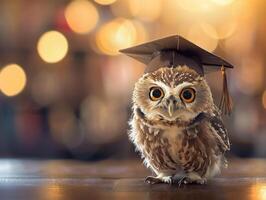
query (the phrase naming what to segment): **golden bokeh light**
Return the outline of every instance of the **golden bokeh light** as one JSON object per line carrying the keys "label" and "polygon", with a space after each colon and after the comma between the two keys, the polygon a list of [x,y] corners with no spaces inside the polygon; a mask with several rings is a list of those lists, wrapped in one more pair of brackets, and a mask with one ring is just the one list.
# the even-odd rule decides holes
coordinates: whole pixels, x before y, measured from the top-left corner
{"label": "golden bokeh light", "polygon": [[132,22],[136,30],[136,39],[135,43],[143,43],[147,41],[149,37],[147,30],[144,26],[143,24],[138,21],[134,20],[136,21],[133,20]]}
{"label": "golden bokeh light", "polygon": [[192,12],[203,12],[210,11],[217,8],[217,7],[222,6],[226,6],[231,4],[236,0],[188,0],[184,1],[175,1],[178,3],[179,7],[187,11]]}
{"label": "golden bokeh light", "polygon": [[250,193],[251,191],[251,195],[253,198],[251,199],[258,200],[266,200],[266,184],[261,183],[257,183],[253,185],[252,184],[250,191],[251,189]]}
{"label": "golden bokeh light", "polygon": [[109,55],[115,55],[119,54],[118,50],[131,46],[136,43],[137,39],[137,33],[136,29],[134,25],[131,21],[121,18],[117,18],[103,25],[98,32],[96,36],[96,42],[97,46],[102,53]]}
{"label": "golden bokeh light", "polygon": [[[198,19],[198,17],[195,12],[189,12],[181,7],[180,5],[181,1],[165,0],[164,1],[164,3],[162,7],[162,12],[160,17],[160,21],[167,26],[163,29],[161,31],[164,35],[165,33],[164,29],[172,29],[172,32],[175,33],[176,31],[180,32],[180,30],[188,29],[191,24],[194,23],[195,23],[195,19]],[[183,1],[181,2],[185,2],[187,1]]]}
{"label": "golden bokeh light", "polygon": [[225,6],[232,4],[234,1],[235,0],[210,0],[213,2],[218,5]]}
{"label": "golden bokeh light", "polygon": [[14,96],[20,93],[24,88],[26,84],[26,75],[24,71],[19,65],[15,64],[10,64],[6,66],[0,71],[0,88],[2,92],[3,93],[7,96]]}
{"label": "golden bokeh light", "polygon": [[198,12],[207,11],[211,9],[211,6],[210,1],[202,0],[188,0],[184,1],[174,1],[172,2],[176,2],[181,9],[191,12]]}
{"label": "golden bokeh light", "polygon": [[250,54],[250,51],[252,51],[253,42],[254,32],[254,24],[243,24],[239,26],[238,26],[236,31],[231,37],[227,38],[223,44],[223,48],[228,52],[234,52],[234,54],[236,57]]}
{"label": "golden bokeh light", "polygon": [[266,108],[266,90],[264,90],[262,97],[262,104],[265,110]]}
{"label": "golden bokeh light", "polygon": [[108,5],[112,4],[117,0],[93,0],[97,3],[103,5]]}
{"label": "golden bokeh light", "polygon": [[40,38],[37,45],[37,49],[40,56],[44,61],[50,63],[54,63],[58,62],[63,59],[66,55],[68,51],[68,44],[67,40],[63,34],[57,31],[50,31],[45,33],[40,37]]}
{"label": "golden bokeh light", "polygon": [[99,15],[97,10],[95,6],[90,2],[86,0],[75,0],[70,3],[66,8],[65,13],[65,17],[68,24],[71,29],[72,30],[77,33],[81,34],[85,34],[93,30],[97,24],[97,23],[99,19]]}
{"label": "golden bokeh light", "polygon": [[186,32],[194,24],[201,24],[201,29],[208,35],[216,39],[222,39],[227,38],[233,34],[238,24],[238,20],[235,13],[232,10],[232,8],[224,7],[219,6],[209,0],[193,0],[179,1],[165,0],[163,5],[161,14],[160,19],[163,23],[167,25],[162,32],[164,33],[166,28],[173,30],[170,32]]}
{"label": "golden bokeh light", "polygon": [[202,48],[203,48],[211,52],[213,52],[216,48],[218,44],[218,40],[214,38],[211,37],[204,32],[200,26],[201,25],[196,24],[196,25],[191,26],[190,30],[188,32],[185,36],[187,39],[194,43]]}
{"label": "golden bokeh light", "polygon": [[111,5],[111,10],[114,15],[120,17],[135,17],[144,21],[145,21],[149,22],[154,21],[159,18],[162,10],[162,4],[163,4],[162,0],[145,0],[144,4],[142,0],[116,0],[118,1]]}
{"label": "golden bokeh light", "polygon": [[131,17],[134,15],[131,12],[130,5],[130,1],[132,0],[117,0],[116,2],[111,5],[111,11],[115,16],[120,17]]}
{"label": "golden bokeh light", "polygon": [[153,21],[159,18],[162,8],[162,0],[145,0],[145,2],[144,4],[142,0],[133,0],[129,1],[130,10],[133,16],[137,17],[145,21]]}
{"label": "golden bokeh light", "polygon": [[212,37],[212,38],[217,39],[224,39],[229,37],[235,32],[236,28],[236,23],[233,21],[232,21],[222,24],[213,25],[205,22],[201,23],[201,26],[205,33]]}
{"label": "golden bokeh light", "polygon": [[[111,35],[120,34],[122,34],[122,37],[124,37],[123,34],[128,34],[127,33],[124,29],[124,33],[120,30],[119,32],[113,28],[117,26],[110,22],[111,24],[107,25],[108,23],[106,24],[102,27],[100,29],[96,35],[96,39],[94,38],[95,39],[90,38],[89,40],[90,46],[96,53],[101,53],[109,55],[116,55],[120,52],[117,51],[122,48],[129,46],[128,44],[137,44],[145,42],[149,39],[149,35],[146,28],[144,26],[141,22],[136,20],[131,20],[129,24],[125,23],[127,24],[121,25],[127,27],[127,26],[133,31],[129,33],[130,38],[126,40],[128,40],[128,42],[124,43],[128,45],[124,45],[119,42],[117,44],[117,41],[112,41],[112,36],[107,34],[110,32],[115,33]],[[119,20],[123,21],[123,18]]]}

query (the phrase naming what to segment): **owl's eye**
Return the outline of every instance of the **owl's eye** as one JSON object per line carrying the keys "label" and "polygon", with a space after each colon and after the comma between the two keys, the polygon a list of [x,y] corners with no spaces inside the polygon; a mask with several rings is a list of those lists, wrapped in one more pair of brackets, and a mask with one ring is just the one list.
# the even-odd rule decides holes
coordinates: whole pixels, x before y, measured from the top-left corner
{"label": "owl's eye", "polygon": [[156,101],[162,98],[163,98],[164,94],[163,90],[161,88],[157,87],[152,87],[150,90],[149,97],[150,95],[150,99],[153,101]]}
{"label": "owl's eye", "polygon": [[181,99],[185,102],[188,103],[192,103],[194,101],[195,97],[195,93],[196,93],[194,89],[190,88],[185,88],[187,89],[183,89],[180,95]]}

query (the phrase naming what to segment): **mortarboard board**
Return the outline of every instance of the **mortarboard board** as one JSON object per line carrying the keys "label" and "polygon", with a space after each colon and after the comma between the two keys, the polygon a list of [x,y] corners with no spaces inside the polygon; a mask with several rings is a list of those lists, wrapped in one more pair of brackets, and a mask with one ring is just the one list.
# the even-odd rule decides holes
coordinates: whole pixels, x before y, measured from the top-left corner
{"label": "mortarboard board", "polygon": [[223,94],[219,105],[220,109],[224,111],[225,114],[230,114],[232,107],[232,103],[231,99],[229,95],[227,84],[227,79],[225,71],[225,68],[233,68],[233,66],[222,58],[215,55],[203,49],[191,42],[180,36],[175,35],[142,44],[125,49],[119,51],[145,64],[146,66],[145,73],[153,72],[162,67],[175,67],[179,65],[186,65],[194,70],[202,76],[208,72],[222,70],[223,80]]}

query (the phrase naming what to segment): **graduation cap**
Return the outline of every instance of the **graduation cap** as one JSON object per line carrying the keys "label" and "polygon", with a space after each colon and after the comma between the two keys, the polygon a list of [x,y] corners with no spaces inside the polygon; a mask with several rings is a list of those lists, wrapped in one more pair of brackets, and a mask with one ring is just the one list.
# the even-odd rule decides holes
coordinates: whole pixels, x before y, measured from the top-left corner
{"label": "graduation cap", "polygon": [[233,68],[233,66],[222,58],[215,55],[201,48],[193,43],[178,35],[175,35],[142,44],[132,47],[125,49],[119,51],[145,64],[146,66],[145,73],[153,72],[162,67],[176,67],[180,65],[185,65],[191,68],[196,71],[199,75],[204,76],[204,74],[214,71],[221,71],[223,78],[223,93],[221,98],[219,108],[226,114],[230,114],[232,107],[232,101],[229,94],[228,90],[226,72],[226,68]]}

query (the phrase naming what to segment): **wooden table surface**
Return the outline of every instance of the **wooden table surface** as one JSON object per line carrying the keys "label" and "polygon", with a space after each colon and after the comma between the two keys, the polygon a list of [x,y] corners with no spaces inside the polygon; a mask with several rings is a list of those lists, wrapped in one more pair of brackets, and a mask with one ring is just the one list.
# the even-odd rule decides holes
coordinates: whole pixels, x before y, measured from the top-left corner
{"label": "wooden table surface", "polygon": [[140,161],[104,161],[95,163],[65,160],[20,160],[0,159],[0,200],[24,199],[29,200],[45,199],[54,200],[111,199],[176,199],[228,199],[241,200],[245,199],[260,200],[266,200],[266,160],[235,160],[231,161],[228,168],[220,176],[215,178],[206,185],[194,185],[182,186],[161,184],[155,185],[148,185],[144,183],[144,177],[151,173],[144,168]]}

